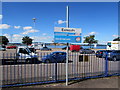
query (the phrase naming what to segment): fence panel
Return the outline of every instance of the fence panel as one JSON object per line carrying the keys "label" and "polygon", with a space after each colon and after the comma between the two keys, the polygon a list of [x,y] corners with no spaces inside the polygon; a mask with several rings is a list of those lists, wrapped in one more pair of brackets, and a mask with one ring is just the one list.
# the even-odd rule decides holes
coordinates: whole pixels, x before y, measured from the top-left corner
{"label": "fence panel", "polygon": [[[31,62],[27,61],[25,57],[21,57],[21,59],[19,59],[16,57],[16,53],[3,53],[2,55],[2,59],[0,59],[1,60],[3,65],[0,66],[3,70],[3,76],[2,83],[3,85],[1,87],[13,86],[18,85],[26,85],[43,83],[56,82],[61,81],[65,81],[66,73],[66,63],[64,62],[59,62],[61,63],[55,62],[42,62],[42,60],[44,57],[48,57],[51,53],[52,52],[39,52],[40,53],[37,53],[39,62],[37,62],[33,59],[32,58],[33,62]],[[113,75],[120,75],[120,71],[119,62],[120,60],[116,61],[111,61],[106,58],[100,58],[95,56],[97,55],[93,54],[81,54],[78,52],[70,52],[69,50],[69,54],[68,72],[68,76],[69,80],[75,80],[79,79],[92,78],[108,76]],[[23,61],[25,62],[20,62]]]}

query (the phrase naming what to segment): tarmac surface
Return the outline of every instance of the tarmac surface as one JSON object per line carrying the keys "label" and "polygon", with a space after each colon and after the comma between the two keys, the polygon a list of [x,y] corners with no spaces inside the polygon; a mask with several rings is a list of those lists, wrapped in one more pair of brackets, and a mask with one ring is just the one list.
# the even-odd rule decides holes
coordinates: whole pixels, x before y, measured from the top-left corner
{"label": "tarmac surface", "polygon": [[50,84],[36,85],[27,86],[15,87],[13,88],[20,88],[18,89],[29,88],[111,88],[109,89],[114,88],[119,88],[120,86],[120,82],[119,84],[120,77],[114,76],[116,77],[112,76],[114,77],[99,78],[95,79],[90,79],[79,81],[70,81],[68,86],[66,86],[65,82],[61,83],[54,83]]}

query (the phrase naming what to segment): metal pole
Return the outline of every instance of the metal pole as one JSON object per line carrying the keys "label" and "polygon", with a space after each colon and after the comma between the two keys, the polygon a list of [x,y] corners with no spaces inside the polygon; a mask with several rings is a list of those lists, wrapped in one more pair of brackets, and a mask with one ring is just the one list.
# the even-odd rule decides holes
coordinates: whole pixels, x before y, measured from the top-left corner
{"label": "metal pole", "polygon": [[13,34],[11,34],[11,45],[12,43],[13,39],[12,41]]}
{"label": "metal pole", "polygon": [[[33,28],[35,32],[35,28],[36,18],[31,19],[33,20],[34,25]],[[35,42],[35,36],[33,41]]]}
{"label": "metal pole", "polygon": [[[68,43],[67,43],[66,56],[66,86],[68,86]],[[69,28],[69,6],[67,6],[66,17],[66,27]]]}

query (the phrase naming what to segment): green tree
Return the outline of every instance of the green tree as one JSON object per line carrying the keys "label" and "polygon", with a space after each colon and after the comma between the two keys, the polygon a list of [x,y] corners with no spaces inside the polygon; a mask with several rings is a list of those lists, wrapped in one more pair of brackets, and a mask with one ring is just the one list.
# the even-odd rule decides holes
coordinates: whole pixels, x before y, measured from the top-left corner
{"label": "green tree", "polygon": [[120,41],[120,37],[116,37],[118,38],[113,39],[113,41]]}
{"label": "green tree", "polygon": [[95,35],[89,35],[91,36],[87,36],[83,38],[85,39],[83,43],[88,43],[90,46],[91,49],[91,44],[96,43],[98,43],[98,40],[93,39],[95,38]]}
{"label": "green tree", "polygon": [[22,43],[28,45],[32,44],[33,39],[32,39],[28,36],[24,36],[22,39]]}
{"label": "green tree", "polygon": [[7,45],[9,42],[8,38],[5,36],[0,36],[0,44],[2,44]]}

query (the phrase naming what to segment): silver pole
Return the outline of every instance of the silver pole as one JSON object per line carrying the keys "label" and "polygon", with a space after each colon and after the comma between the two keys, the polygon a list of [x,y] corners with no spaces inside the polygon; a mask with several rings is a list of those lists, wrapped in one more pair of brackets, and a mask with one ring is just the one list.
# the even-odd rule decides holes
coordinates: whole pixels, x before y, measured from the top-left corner
{"label": "silver pole", "polygon": [[69,28],[69,6],[67,6],[66,17],[66,27]]}
{"label": "silver pole", "polygon": [[[66,86],[68,86],[68,43],[67,43],[66,56]],[[66,27],[69,28],[69,6],[67,6],[66,17]]]}
{"label": "silver pole", "polygon": [[[34,25],[33,28],[35,32],[35,28],[36,18],[31,19],[33,20]],[[35,42],[35,36],[33,41]]]}
{"label": "silver pole", "polygon": [[13,37],[13,34],[11,34],[11,45],[12,43],[13,39],[12,41]]}

